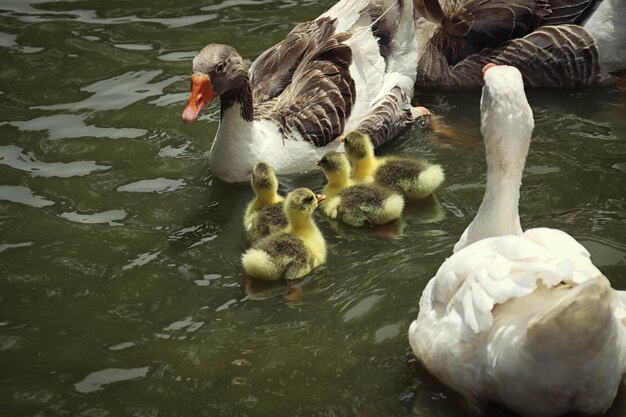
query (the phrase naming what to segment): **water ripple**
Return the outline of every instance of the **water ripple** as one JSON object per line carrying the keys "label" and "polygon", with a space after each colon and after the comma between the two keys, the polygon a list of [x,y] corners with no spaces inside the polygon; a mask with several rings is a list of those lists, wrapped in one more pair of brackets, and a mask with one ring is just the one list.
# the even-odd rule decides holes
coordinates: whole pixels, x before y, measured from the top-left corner
{"label": "water ripple", "polygon": [[[0,253],[1,253],[10,249],[18,248],[27,247],[34,245],[34,242],[24,242],[20,243],[16,243],[14,244],[6,243],[0,244]],[[0,323],[0,328],[2,325],[2,323]]]}
{"label": "water ripple", "polygon": [[35,109],[54,110],[70,110],[91,109],[100,111],[113,110],[120,110],[146,98],[161,95],[166,87],[184,78],[183,76],[174,76],[159,82],[151,83],[151,81],[161,74],[162,70],[154,70],[150,71],[132,71],[96,82],[81,89],[83,91],[93,93],[91,96],[84,100],[77,102],[34,107]]}
{"label": "water ripple", "polygon": [[99,170],[108,170],[110,166],[99,165],[94,161],[75,161],[67,163],[58,162],[50,163],[43,162],[36,159],[33,153],[24,153],[22,149],[16,146],[0,146],[0,164],[6,165],[15,169],[28,172],[35,176],[50,177],[60,177],[64,178],[78,176],[84,176]]}
{"label": "water ripple", "polygon": [[140,368],[124,369],[112,368],[106,369],[89,374],[81,381],[75,384],[74,385],[75,390],[81,393],[89,393],[98,391],[103,389],[103,386],[108,385],[112,383],[137,379],[146,377],[150,367],[142,367]]}
{"label": "water ripple", "polygon": [[185,181],[181,179],[177,180],[162,178],[142,180],[117,187],[117,192],[132,192],[149,193],[151,192],[162,193],[174,191],[186,185]]}
{"label": "water ripple", "polygon": [[121,226],[122,224],[115,221],[118,220],[123,220],[128,214],[123,210],[118,209],[116,210],[112,210],[91,214],[83,214],[75,212],[64,212],[59,216],[73,222],[85,224],[101,224],[106,223],[111,226]]}
{"label": "water ripple", "polygon": [[17,35],[1,32],[0,33],[0,47],[12,49],[20,52],[26,54],[30,54],[39,52],[44,49],[41,47],[37,47],[23,46],[19,45],[16,41],[17,39]]}
{"label": "water ripple", "polygon": [[8,124],[17,128],[22,131],[48,131],[50,140],[62,139],[89,137],[119,139],[117,138],[135,138],[144,135],[147,131],[143,129],[129,128],[106,128],[87,125],[84,121],[86,115],[57,114],[59,115],[44,116],[25,121],[12,121],[0,124]]}
{"label": "water ripple", "polygon": [[39,208],[56,204],[55,203],[35,194],[28,188],[21,186],[0,185],[0,200],[3,200],[27,205],[38,208]]}
{"label": "water ripple", "polygon": [[218,14],[206,14],[183,16],[166,18],[148,17],[142,17],[135,15],[130,15],[106,18],[98,17],[98,12],[95,10],[88,10],[76,9],[63,11],[45,10],[38,9],[31,6],[32,4],[45,3],[50,3],[50,0],[29,0],[25,1],[15,0],[4,0],[0,16],[16,18],[22,22],[33,23],[56,21],[75,20],[83,23],[101,25],[113,25],[133,23],[133,24],[144,23],[154,23],[161,24],[170,28],[179,28],[189,26],[216,19]]}

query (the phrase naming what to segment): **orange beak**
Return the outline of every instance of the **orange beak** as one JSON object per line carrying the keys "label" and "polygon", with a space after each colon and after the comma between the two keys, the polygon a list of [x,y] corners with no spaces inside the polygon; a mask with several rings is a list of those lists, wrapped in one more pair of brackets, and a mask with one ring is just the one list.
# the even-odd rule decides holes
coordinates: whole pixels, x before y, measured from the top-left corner
{"label": "orange beak", "polygon": [[190,123],[197,119],[202,109],[214,99],[216,95],[213,90],[210,78],[206,75],[192,75],[191,80],[192,85],[188,102],[183,112],[182,117],[184,123]]}
{"label": "orange beak", "polygon": [[342,144],[345,140],[345,136],[341,135],[338,139]]}
{"label": "orange beak", "polygon": [[316,198],[318,203],[325,200],[326,199],[326,195],[320,194],[316,194]]}
{"label": "orange beak", "polygon": [[485,65],[482,70],[482,72],[484,75],[487,71],[488,70],[493,67],[496,67],[497,65],[493,63],[489,63]]}

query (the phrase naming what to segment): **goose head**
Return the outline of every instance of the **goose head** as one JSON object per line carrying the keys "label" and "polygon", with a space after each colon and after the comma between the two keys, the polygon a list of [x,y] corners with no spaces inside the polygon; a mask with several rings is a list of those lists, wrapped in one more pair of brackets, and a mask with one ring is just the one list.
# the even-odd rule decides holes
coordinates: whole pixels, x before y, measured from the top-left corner
{"label": "goose head", "polygon": [[357,131],[353,131],[344,136],[340,137],[340,141],[344,143],[344,148],[349,159],[353,161],[359,161],[368,158],[374,158],[374,149],[370,137],[366,134]]}
{"label": "goose head", "polygon": [[248,68],[243,59],[234,48],[227,45],[217,44],[209,44],[198,53],[193,60],[193,74],[191,78],[191,89],[189,99],[182,115],[183,122],[190,123],[196,119],[202,110],[217,97],[230,90],[236,89],[246,82],[248,75]]}
{"label": "goose head", "polygon": [[350,164],[345,154],[333,151],[332,151],[325,154],[317,164],[321,169],[329,182],[348,182],[350,175]]}
{"label": "goose head", "polygon": [[285,211],[287,216],[291,223],[300,219],[309,218],[312,216],[314,210],[318,207],[318,203],[324,200],[327,196],[316,194],[308,188],[300,188],[293,191],[288,194],[285,203]]}
{"label": "goose head", "polygon": [[271,200],[276,196],[278,188],[278,182],[273,169],[269,164],[262,162],[258,162],[253,168],[251,176],[251,186],[258,198],[262,200]]}
{"label": "goose head", "polygon": [[533,114],[525,94],[523,80],[520,72],[515,67],[500,65],[488,64],[483,68],[484,78],[484,85],[481,98],[481,131],[484,138],[488,161],[492,161],[506,168],[510,165],[512,169],[522,170],[529,147],[534,126]]}

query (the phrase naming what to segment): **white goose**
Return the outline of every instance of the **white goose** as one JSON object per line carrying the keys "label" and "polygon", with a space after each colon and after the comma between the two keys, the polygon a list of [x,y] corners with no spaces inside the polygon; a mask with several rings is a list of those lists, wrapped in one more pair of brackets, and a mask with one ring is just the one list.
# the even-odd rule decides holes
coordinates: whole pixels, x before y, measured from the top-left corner
{"label": "white goose", "polygon": [[586,86],[604,81],[609,73],[626,69],[626,1],[620,0],[415,0],[419,63],[416,84],[417,88],[430,87],[444,88],[475,87],[482,85],[481,68],[489,62],[514,66],[520,70],[527,86],[560,87]]}
{"label": "white goose", "polygon": [[202,49],[193,60],[192,86],[189,100],[183,114],[183,121],[188,123],[196,119],[202,109],[216,97],[220,96],[221,112],[220,124],[210,152],[210,164],[215,175],[227,182],[247,181],[253,165],[262,160],[273,166],[278,175],[307,170],[328,151],[340,148],[338,137],[345,132],[357,129],[368,132],[379,132],[374,138],[378,145],[390,139],[417,117],[419,111],[410,106],[417,65],[417,55],[412,0],[342,0],[314,21],[298,24],[283,41],[266,51],[248,68],[241,56],[231,46],[211,44]]}
{"label": "white goose", "polygon": [[612,404],[626,370],[625,293],[613,290],[607,279],[591,262],[589,252],[564,231],[545,228],[530,229],[522,233],[518,225],[518,202],[522,173],[534,125],[532,112],[525,97],[521,73],[513,67],[486,65],[481,103],[482,128],[488,166],[487,189],[478,213],[466,231],[465,238],[426,286],[421,298],[419,315],[409,328],[409,339],[413,352],[429,372],[476,404],[497,402],[525,416],[544,417],[573,412],[588,414],[601,413]]}

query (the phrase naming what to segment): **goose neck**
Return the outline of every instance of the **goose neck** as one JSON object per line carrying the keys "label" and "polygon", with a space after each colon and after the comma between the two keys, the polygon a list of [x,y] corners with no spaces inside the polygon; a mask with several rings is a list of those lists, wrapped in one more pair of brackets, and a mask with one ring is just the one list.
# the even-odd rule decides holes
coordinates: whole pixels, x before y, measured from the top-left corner
{"label": "goose neck", "polygon": [[239,107],[239,117],[248,122],[252,122],[254,119],[254,111],[251,86],[250,84],[249,77],[246,75],[239,86],[223,93],[220,98],[221,112],[221,118],[223,121],[227,114],[232,114],[232,112],[228,112],[228,110],[234,107]]}

